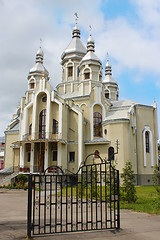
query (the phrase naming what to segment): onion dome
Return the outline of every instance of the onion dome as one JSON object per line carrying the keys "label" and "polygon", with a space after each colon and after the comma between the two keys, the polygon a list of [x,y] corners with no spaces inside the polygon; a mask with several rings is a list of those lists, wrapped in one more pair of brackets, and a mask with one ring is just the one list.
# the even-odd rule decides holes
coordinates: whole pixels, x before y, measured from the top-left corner
{"label": "onion dome", "polygon": [[76,24],[74,28],[73,27],[72,35],[72,39],[68,46],[63,53],[61,57],[62,60],[69,55],[81,56],[82,58],[86,53],[86,49],[82,42],[81,43],[80,36],[80,30],[77,24]]}
{"label": "onion dome", "polygon": [[92,35],[90,35],[87,41],[87,52],[90,51],[96,52],[95,51],[95,43],[93,37],[92,39]]}
{"label": "onion dome", "polygon": [[112,72],[111,65],[108,59],[107,62],[105,66],[105,78],[104,76],[103,82],[105,82],[117,84],[116,80],[112,77]]}
{"label": "onion dome", "polygon": [[90,35],[87,42],[87,51],[86,55],[82,58],[81,63],[81,64],[85,61],[93,61],[98,63],[98,65],[102,65],[101,61],[100,60],[95,54],[94,51],[95,53],[95,43],[92,37],[92,35]]}
{"label": "onion dome", "polygon": [[29,76],[28,77],[35,75],[39,75],[41,76],[43,75],[48,77],[49,74],[47,70],[43,65],[43,58],[44,54],[41,48],[42,47],[40,47],[37,52],[36,57],[36,64],[31,68],[29,72]]}
{"label": "onion dome", "polygon": [[76,24],[74,28],[73,27],[72,36],[73,34],[72,38],[76,37],[80,38],[80,30],[77,24]]}

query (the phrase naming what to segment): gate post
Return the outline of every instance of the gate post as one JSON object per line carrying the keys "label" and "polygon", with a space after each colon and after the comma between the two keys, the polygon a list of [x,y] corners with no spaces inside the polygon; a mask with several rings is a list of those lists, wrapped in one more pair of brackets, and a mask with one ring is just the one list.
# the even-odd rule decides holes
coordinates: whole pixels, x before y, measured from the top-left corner
{"label": "gate post", "polygon": [[117,216],[118,214],[117,219],[117,229],[120,229],[120,192],[119,183],[120,185],[119,178],[119,170],[117,170],[117,193],[118,197],[117,208],[118,213]]}
{"label": "gate post", "polygon": [[32,174],[29,174],[28,177],[28,202],[27,217],[27,235],[28,239],[31,239],[31,232],[32,228],[31,223],[31,216],[32,200]]}

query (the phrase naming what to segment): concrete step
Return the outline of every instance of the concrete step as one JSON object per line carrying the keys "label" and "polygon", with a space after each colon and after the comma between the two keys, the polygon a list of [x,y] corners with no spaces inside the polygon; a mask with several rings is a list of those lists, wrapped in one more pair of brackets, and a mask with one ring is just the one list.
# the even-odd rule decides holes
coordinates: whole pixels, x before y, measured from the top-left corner
{"label": "concrete step", "polygon": [[[15,172],[17,173],[12,173],[9,175],[5,176],[2,178],[0,180],[0,186],[4,186],[2,185],[8,186],[6,185],[11,184],[11,180],[16,177],[19,173]],[[0,176],[2,177],[2,175]]]}

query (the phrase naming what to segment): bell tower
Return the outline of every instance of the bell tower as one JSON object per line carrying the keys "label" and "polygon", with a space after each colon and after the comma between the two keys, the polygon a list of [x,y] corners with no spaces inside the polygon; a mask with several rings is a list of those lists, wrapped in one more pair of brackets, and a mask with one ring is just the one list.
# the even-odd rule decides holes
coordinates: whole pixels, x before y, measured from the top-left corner
{"label": "bell tower", "polygon": [[62,81],[61,83],[57,85],[57,90],[59,94],[63,94],[76,92],[78,91],[79,73],[79,63],[86,53],[86,49],[82,42],[81,43],[80,34],[80,30],[77,23],[76,23],[72,31],[72,39],[68,46],[64,51],[61,56],[62,74]]}

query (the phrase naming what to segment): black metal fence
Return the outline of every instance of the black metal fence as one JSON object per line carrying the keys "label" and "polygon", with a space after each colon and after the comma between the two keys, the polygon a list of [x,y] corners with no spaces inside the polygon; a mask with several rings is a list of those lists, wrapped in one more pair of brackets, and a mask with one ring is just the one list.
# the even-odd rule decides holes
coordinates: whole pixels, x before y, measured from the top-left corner
{"label": "black metal fence", "polygon": [[29,177],[28,200],[28,219],[27,234],[29,238],[33,235],[47,234],[80,231],[107,229],[116,229],[120,228],[119,196],[119,171],[113,168],[111,164],[104,161],[99,163],[90,164],[81,166],[76,174],[65,175],[60,168],[54,168],[53,172],[41,174],[30,174]]}

